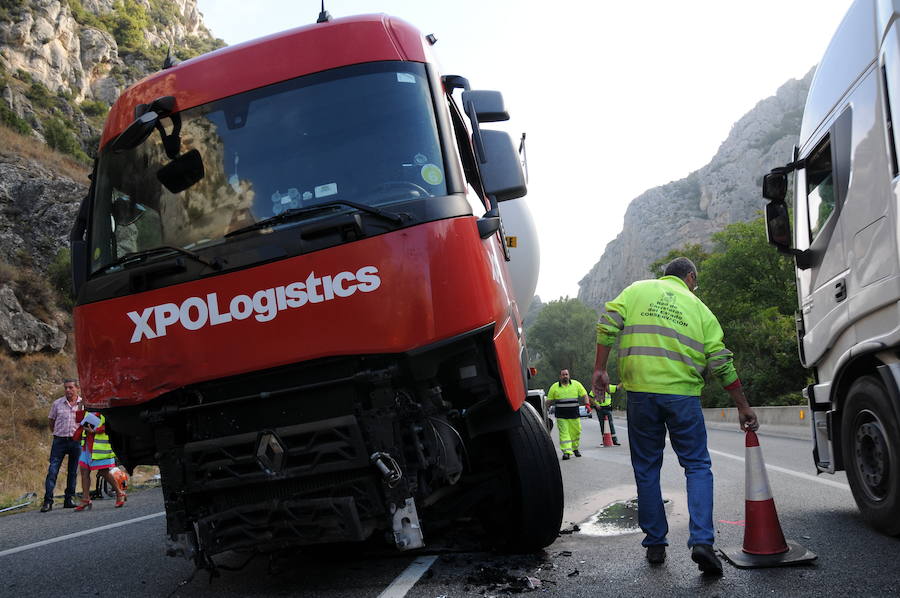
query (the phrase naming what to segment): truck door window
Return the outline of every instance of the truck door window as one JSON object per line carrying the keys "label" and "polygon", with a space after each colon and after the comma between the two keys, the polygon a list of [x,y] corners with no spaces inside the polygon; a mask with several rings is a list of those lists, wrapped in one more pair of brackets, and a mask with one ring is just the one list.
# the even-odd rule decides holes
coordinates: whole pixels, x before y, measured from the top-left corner
{"label": "truck door window", "polygon": [[885,97],[884,107],[893,178],[897,176],[900,171],[898,164],[898,155],[900,155],[900,133],[897,126],[897,119],[900,119],[900,90],[898,86],[900,79],[900,43],[897,22],[890,26],[881,45],[883,53],[881,59],[882,91]]}
{"label": "truck door window", "polygon": [[835,208],[835,193],[830,140],[826,139],[810,156],[806,162],[806,192],[809,220],[809,226],[810,242],[814,241],[833,213]]}

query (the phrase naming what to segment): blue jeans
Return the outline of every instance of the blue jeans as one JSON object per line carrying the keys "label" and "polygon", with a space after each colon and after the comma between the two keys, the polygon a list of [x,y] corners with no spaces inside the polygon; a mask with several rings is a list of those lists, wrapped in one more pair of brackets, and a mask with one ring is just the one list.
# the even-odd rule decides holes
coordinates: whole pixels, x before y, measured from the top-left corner
{"label": "blue jeans", "polygon": [[75,495],[78,470],[78,462],[81,452],[80,442],[54,436],[51,449],[48,472],[45,482],[45,492],[44,501],[52,502],[54,490],[60,468],[65,457],[68,456],[67,483],[65,491],[65,497],[70,499]]}
{"label": "blue jeans", "polygon": [[646,535],[642,545],[667,545],[668,526],[660,486],[660,472],[667,428],[671,444],[685,473],[690,521],[688,546],[714,543],[713,510],[713,481],[704,420],[698,396],[691,396],[635,392],[629,391],[627,405],[630,452],[638,493],[638,517],[640,526]]}

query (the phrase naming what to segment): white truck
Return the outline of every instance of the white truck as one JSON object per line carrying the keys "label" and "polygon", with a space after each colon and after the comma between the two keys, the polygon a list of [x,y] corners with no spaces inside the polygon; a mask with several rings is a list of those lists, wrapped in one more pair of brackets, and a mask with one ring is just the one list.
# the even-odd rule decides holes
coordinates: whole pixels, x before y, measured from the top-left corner
{"label": "white truck", "polygon": [[[769,243],[795,258],[799,308],[797,327],[801,363],[814,373],[814,382],[804,390],[812,415],[814,461],[819,473],[845,470],[856,502],[864,518],[882,533],[900,535],[900,181],[898,165],[900,137],[895,124],[900,115],[900,0],[855,0],[836,31],[816,71],[805,106],[799,141],[789,164],[774,169],[763,178],[763,196],[770,201],[765,210]],[[793,205],[790,209],[786,200],[789,174],[793,174]],[[790,212],[795,223],[791,232]]]}

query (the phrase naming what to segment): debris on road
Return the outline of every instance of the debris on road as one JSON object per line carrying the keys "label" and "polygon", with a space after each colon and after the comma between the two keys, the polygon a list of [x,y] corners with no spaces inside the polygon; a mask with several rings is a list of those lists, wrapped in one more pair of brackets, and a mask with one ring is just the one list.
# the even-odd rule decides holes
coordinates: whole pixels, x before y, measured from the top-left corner
{"label": "debris on road", "polygon": [[496,567],[489,566],[480,568],[476,574],[468,577],[466,583],[470,585],[483,586],[482,593],[486,595],[490,595],[501,592],[512,593],[521,593],[535,590],[541,588],[543,580],[527,575],[515,575],[506,570]]}

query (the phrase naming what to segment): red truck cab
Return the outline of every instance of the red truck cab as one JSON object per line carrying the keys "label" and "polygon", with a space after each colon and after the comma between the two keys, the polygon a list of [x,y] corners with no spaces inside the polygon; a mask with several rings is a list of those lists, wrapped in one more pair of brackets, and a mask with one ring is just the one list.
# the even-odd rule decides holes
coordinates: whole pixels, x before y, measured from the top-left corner
{"label": "red truck cab", "polygon": [[[527,359],[521,317],[509,273],[499,204],[526,194],[520,162],[507,133],[482,128],[480,124],[508,118],[499,93],[472,91],[462,77],[442,77],[434,64],[429,41],[407,23],[381,14],[316,23],[214,52],[161,71],[126,90],[110,110],[89,192],[71,236],[78,363],[86,403],[106,414],[115,451],[124,465],[159,464],[172,553],[193,557],[200,566],[213,566],[210,556],[227,550],[363,540],[385,530],[399,549],[421,547],[429,526],[475,514],[485,521],[496,543],[525,550],[546,546],[556,537],[562,517],[562,485],[555,451],[538,414],[526,403]],[[452,93],[463,88],[460,110]]]}

